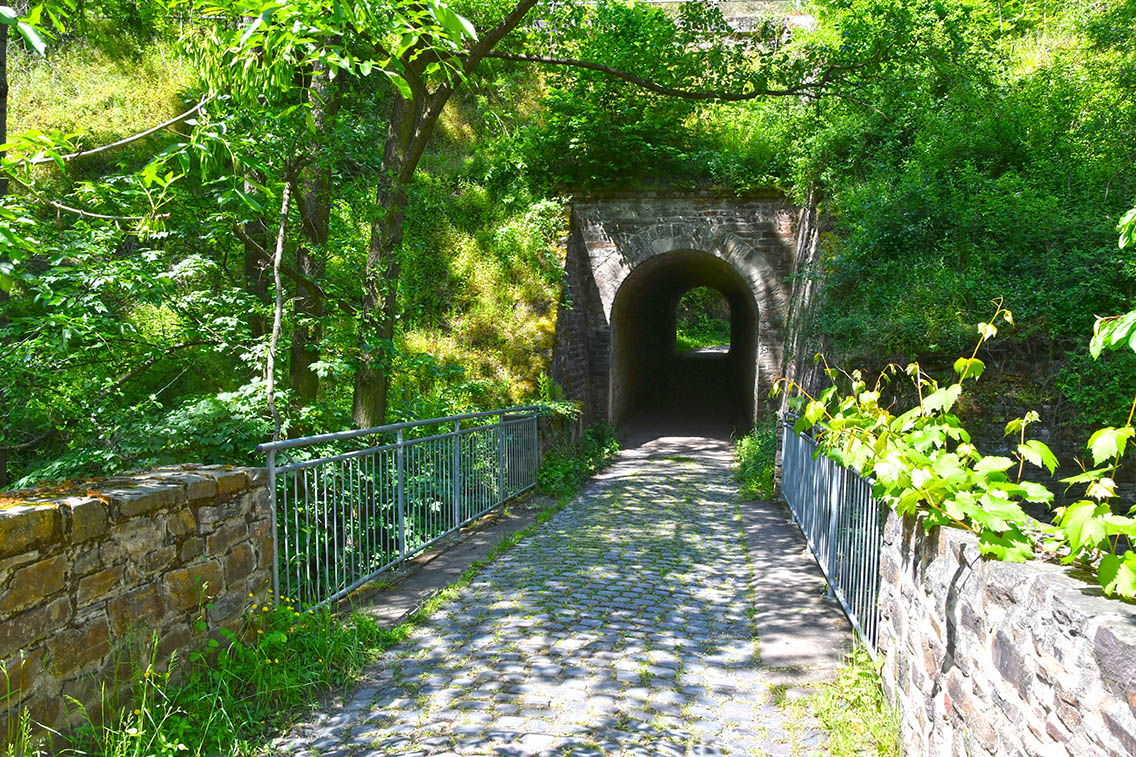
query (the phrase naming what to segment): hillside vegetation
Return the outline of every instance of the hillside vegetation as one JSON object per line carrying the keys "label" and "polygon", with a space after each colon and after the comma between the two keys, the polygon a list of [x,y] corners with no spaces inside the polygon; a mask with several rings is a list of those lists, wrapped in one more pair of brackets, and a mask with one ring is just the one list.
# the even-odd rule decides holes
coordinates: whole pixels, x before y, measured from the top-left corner
{"label": "hillside vegetation", "polygon": [[[616,187],[781,189],[802,203],[811,191],[832,229],[823,240],[825,289],[814,336],[841,363],[956,354],[998,295],[1018,317],[1009,341],[1057,366],[1038,399],[1071,403],[1082,422],[1116,422],[1136,370],[1133,357],[1092,362],[1084,346],[1095,315],[1122,311],[1132,299],[1136,269],[1116,248],[1115,222],[1136,198],[1133,28],[1136,6],[1131,0],[1055,1],[822,0],[796,9],[817,21],[787,29],[783,14],[762,21],[740,49],[712,5],[692,3],[676,14],[640,2],[554,7],[504,39],[500,47],[593,61],[687,90],[800,87],[801,95],[759,97],[738,103],[667,96],[594,70],[490,59],[460,81],[407,185],[402,237],[376,258],[374,229],[383,219],[384,148],[402,73],[362,75],[363,64],[325,81],[318,65],[297,77],[241,79],[217,66],[202,14],[219,4],[97,4],[70,11],[41,58],[24,43],[12,42],[9,133],[31,132],[31,144],[91,147],[118,139],[186,110],[219,80],[229,87],[189,120],[111,152],[31,169],[5,200],[18,243],[0,257],[0,404],[0,487],[176,462],[253,462],[253,447],[273,433],[265,396],[265,367],[273,316],[272,262],[283,184],[295,188],[282,249],[283,319],[275,377],[284,435],[341,429],[358,420],[360,376],[389,380],[382,420],[392,421],[524,401],[539,395],[553,343],[569,193]],[[504,2],[454,4],[482,32],[505,12]],[[394,286],[389,312],[376,286],[375,265]],[[818,69],[835,83],[815,91]],[[445,73],[427,72],[430,87]]]}

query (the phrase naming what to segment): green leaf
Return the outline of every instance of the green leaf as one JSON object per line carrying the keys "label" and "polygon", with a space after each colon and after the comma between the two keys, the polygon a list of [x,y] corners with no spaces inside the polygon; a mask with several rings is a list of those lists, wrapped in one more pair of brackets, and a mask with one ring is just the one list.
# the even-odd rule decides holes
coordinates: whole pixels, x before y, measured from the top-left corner
{"label": "green leaf", "polygon": [[46,45],[39,33],[33,26],[20,20],[17,24],[17,28],[20,34],[24,39],[40,56],[44,56],[46,52]]}
{"label": "green leaf", "polygon": [[1136,552],[1129,551],[1122,556],[1111,554],[1105,555],[1101,560],[1098,572],[1098,579],[1105,593],[1110,596],[1116,594],[1128,598],[1136,597]]}
{"label": "green leaf", "polygon": [[1105,460],[1119,459],[1123,454],[1127,441],[1136,431],[1131,425],[1118,428],[1107,427],[1098,430],[1091,435],[1088,442],[1095,464],[1099,465]]}
{"label": "green leaf", "polygon": [[1012,459],[1000,456],[985,456],[976,463],[974,467],[975,472],[979,474],[987,474],[993,472],[1003,472],[1011,467],[1015,463]]}
{"label": "green leaf", "polygon": [[978,379],[985,372],[985,366],[984,362],[976,358],[970,358],[960,357],[954,364],[954,371],[960,376],[960,381],[966,378]]}
{"label": "green leaf", "polygon": [[1018,485],[1024,492],[1024,497],[1028,502],[1043,503],[1047,503],[1052,501],[1054,497],[1053,492],[1047,487],[1041,484],[1029,481],[1022,481]]}
{"label": "green leaf", "polygon": [[1103,467],[1083,472],[1073,476],[1061,479],[1061,482],[1067,484],[1067,488],[1071,488],[1074,484],[1090,483],[1099,479],[1111,470],[1107,467]]}
{"label": "green leaf", "polygon": [[1057,458],[1047,445],[1040,441],[1036,440],[1027,440],[1025,443],[1018,446],[1018,453],[1028,462],[1038,467],[1043,467],[1049,471],[1051,475],[1054,475],[1058,464]]}
{"label": "green leaf", "polygon": [[935,391],[926,397],[921,405],[925,413],[930,413],[939,410],[946,412],[954,405],[961,393],[962,388],[961,384],[954,384]]}
{"label": "green leaf", "polygon": [[1062,528],[1071,547],[1078,553],[1087,547],[1094,547],[1107,537],[1103,516],[1110,514],[1110,509],[1107,505],[1081,500],[1065,508],[1058,520],[1058,525]]}
{"label": "green leaf", "polygon": [[983,554],[993,556],[1001,560],[1016,562],[1024,562],[1033,556],[1032,546],[1028,538],[1017,528],[1013,528],[1000,533],[986,529],[981,532],[979,539],[979,548]]}

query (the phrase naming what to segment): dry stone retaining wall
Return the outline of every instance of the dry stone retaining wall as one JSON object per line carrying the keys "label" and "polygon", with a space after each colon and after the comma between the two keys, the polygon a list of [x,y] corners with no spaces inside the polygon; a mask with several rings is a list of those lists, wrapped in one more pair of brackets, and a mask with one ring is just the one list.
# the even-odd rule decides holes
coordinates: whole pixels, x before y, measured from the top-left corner
{"label": "dry stone retaining wall", "polygon": [[1076,579],[1060,566],[1039,562],[1016,564],[982,559],[974,536],[957,529],[940,528],[927,535],[914,518],[900,519],[893,513],[888,516],[881,555],[880,638],[884,682],[901,712],[904,742],[910,755],[1136,755],[1136,605],[1104,598],[1091,584]]}
{"label": "dry stone retaining wall", "polygon": [[[26,706],[35,721],[60,731],[76,725],[80,716],[68,703],[71,696],[97,714],[101,686],[126,683],[133,658],[157,636],[157,659],[164,661],[176,650],[183,656],[219,628],[236,629],[249,602],[266,600],[270,588],[273,552],[267,476],[262,469],[184,466],[107,479],[77,497],[68,492],[27,494],[26,505],[0,507],[0,662],[5,664],[10,680],[7,700],[0,677],[0,720]],[[196,628],[203,620],[208,630]]]}

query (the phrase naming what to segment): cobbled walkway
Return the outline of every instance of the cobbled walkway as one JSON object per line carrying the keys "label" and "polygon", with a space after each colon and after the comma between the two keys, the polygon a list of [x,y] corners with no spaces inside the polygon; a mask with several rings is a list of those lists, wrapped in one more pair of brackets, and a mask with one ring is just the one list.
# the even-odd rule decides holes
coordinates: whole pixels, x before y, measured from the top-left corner
{"label": "cobbled walkway", "polygon": [[623,453],[587,490],[530,537],[486,567],[466,589],[384,657],[339,708],[296,730],[272,746],[276,753],[330,756],[418,754],[577,755],[788,754],[822,750],[822,735],[810,724],[790,723],[775,702],[770,672],[761,666],[752,618],[753,586],[726,443],[708,440],[678,445],[663,439]]}

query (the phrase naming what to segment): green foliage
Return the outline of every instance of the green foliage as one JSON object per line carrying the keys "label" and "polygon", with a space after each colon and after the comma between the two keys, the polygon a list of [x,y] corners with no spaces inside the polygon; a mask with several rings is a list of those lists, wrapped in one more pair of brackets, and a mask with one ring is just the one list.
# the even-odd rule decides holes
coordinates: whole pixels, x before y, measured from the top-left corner
{"label": "green foliage", "polygon": [[545,455],[538,476],[538,484],[542,491],[558,498],[565,498],[575,493],[587,478],[606,465],[619,450],[619,444],[612,429],[604,425],[596,425],[587,429],[577,443],[566,449],[554,449]]}
{"label": "green foliage", "polygon": [[104,701],[102,713],[85,713],[88,726],[79,733],[71,753],[138,757],[189,754],[256,754],[267,735],[285,725],[298,708],[311,704],[313,692],[326,691],[351,681],[377,652],[405,636],[405,628],[382,629],[372,617],[358,613],[342,621],[326,610],[298,613],[286,604],[276,607],[252,605],[239,635],[223,629],[198,652],[192,653],[173,680],[174,667],[166,668],[153,654],[134,673],[131,699],[118,708],[113,701]]}
{"label": "green foliage", "polygon": [[[962,394],[965,380],[979,377],[982,363],[975,357],[982,343],[998,334],[994,321],[1014,322],[1000,302],[991,321],[978,324],[979,342],[971,356],[955,362],[958,382],[943,387],[913,363],[904,369],[918,390],[918,405],[898,415],[879,405],[881,383],[898,369],[891,365],[870,389],[857,371],[841,376],[832,368],[826,372],[835,383],[815,398],[802,393],[791,400],[802,410],[795,430],[815,430],[823,454],[873,480],[873,494],[902,515],[919,514],[924,528],[953,525],[975,533],[982,553],[1000,560],[1025,561],[1041,549],[1065,563],[1076,562],[1095,573],[1106,595],[1136,597],[1136,553],[1127,549],[1136,532],[1136,505],[1124,516],[1114,514],[1108,502],[1116,497],[1115,477],[1136,430],[1132,425],[1136,396],[1124,426],[1099,428],[1087,441],[1094,468],[1061,480],[1070,487],[1085,484],[1085,499],[1056,510],[1054,526],[1029,519],[1021,508],[1021,502],[1051,503],[1055,495],[1047,486],[1022,478],[1026,464],[1054,474],[1059,462],[1046,444],[1026,436],[1029,426],[1041,419],[1036,411],[1008,422],[1005,435],[1016,441],[1013,458],[981,454],[952,410]],[[1093,354],[1130,345],[1131,333],[1136,332],[1136,313],[1097,319],[1090,348]]]}
{"label": "green foliage", "polygon": [[676,312],[676,350],[680,352],[703,347],[729,345],[731,338],[731,327],[728,319],[729,313],[729,306],[722,295],[715,290],[705,287],[700,287],[688,291],[680,298]]}
{"label": "green foliage", "polygon": [[[760,105],[739,120],[736,110],[695,100],[664,96],[597,72],[552,68],[545,73],[548,89],[543,99],[544,113],[525,133],[525,147],[535,180],[546,186],[603,187],[663,181],[682,186],[712,182],[741,190],[766,185],[784,164],[780,145],[788,127],[784,122],[774,124]],[[571,5],[545,23],[549,54],[601,63],[674,88],[693,90],[719,89],[737,91],[767,84],[768,69],[776,69],[774,49],[781,30],[779,24],[757,25],[758,33],[741,41],[732,36],[718,6],[699,1],[684,3],[673,14],[654,4],[601,1],[593,7]]]}
{"label": "green foliage", "polygon": [[738,465],[736,477],[741,495],[748,499],[771,499],[775,492],[775,468],[779,426],[776,416],[771,415],[759,421],[751,432],[737,440],[735,447],[735,455]]}
{"label": "green foliage", "polygon": [[847,654],[835,680],[819,684],[812,693],[793,704],[792,709],[799,714],[811,713],[819,720],[828,735],[825,752],[836,757],[872,754],[882,757],[899,757],[903,752],[901,726],[898,712],[885,696],[880,682],[879,665],[863,647],[857,647]]}
{"label": "green foliage", "polygon": [[[854,0],[815,3],[816,29],[793,42],[818,52],[888,48],[869,80],[854,90],[854,100],[833,96],[814,103],[746,104],[732,110],[744,113],[760,106],[772,122],[792,125],[781,148],[789,165],[780,178],[800,200],[812,189],[836,227],[823,243],[824,293],[816,322],[830,353],[849,360],[952,355],[966,348],[973,324],[994,296],[1004,296],[1024,323],[1013,339],[1051,345],[1056,355],[1072,350],[1071,364],[1060,384],[1064,397],[1088,413],[1082,420],[1098,422],[1107,412],[1092,412],[1126,374],[1128,363],[1081,372],[1088,362],[1079,340],[1097,313],[1122,312],[1136,293],[1136,273],[1129,256],[1116,254],[1112,227],[1136,191],[1130,136],[1120,124],[1133,122],[1136,100],[1130,96],[1133,48],[1118,30],[1132,27],[1131,2],[1112,0],[1089,6],[1079,2],[1031,3],[932,3],[919,0]],[[1122,225],[1131,233],[1136,216],[1128,215]]]}

